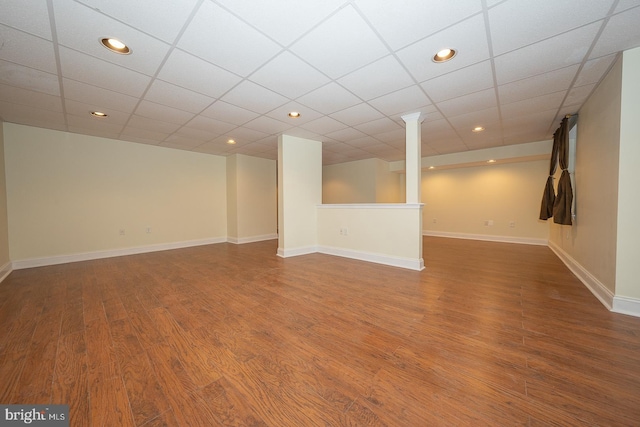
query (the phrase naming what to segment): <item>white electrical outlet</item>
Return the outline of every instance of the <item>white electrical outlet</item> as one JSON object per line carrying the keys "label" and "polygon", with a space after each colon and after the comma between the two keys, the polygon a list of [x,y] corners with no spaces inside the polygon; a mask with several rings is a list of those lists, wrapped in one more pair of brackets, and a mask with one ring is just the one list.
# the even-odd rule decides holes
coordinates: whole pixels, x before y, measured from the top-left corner
{"label": "white electrical outlet", "polygon": [[348,234],[348,228],[344,227],[341,227],[340,230],[340,235],[347,236]]}

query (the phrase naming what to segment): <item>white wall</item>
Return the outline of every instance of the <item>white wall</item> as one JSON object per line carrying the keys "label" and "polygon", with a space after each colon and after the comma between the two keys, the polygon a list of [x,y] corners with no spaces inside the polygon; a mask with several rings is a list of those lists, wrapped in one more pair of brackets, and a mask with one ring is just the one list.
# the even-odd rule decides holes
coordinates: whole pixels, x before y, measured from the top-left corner
{"label": "white wall", "polygon": [[616,259],[616,297],[635,298],[640,309],[640,262],[639,264],[640,228],[639,222],[640,216],[640,171],[637,164],[640,159],[640,130],[638,126],[638,120],[640,116],[640,47],[623,52],[620,133],[618,197]]}
{"label": "white wall", "polygon": [[238,154],[227,157],[229,237],[230,242],[243,243],[276,238],[277,229],[277,214],[276,161]]}
{"label": "white wall", "polygon": [[[100,138],[5,123],[5,154],[10,257],[12,261],[172,243],[205,242],[217,239],[226,240],[226,165],[222,157]],[[151,234],[145,231],[151,226]],[[122,228],[126,234],[119,235]]]}
{"label": "white wall", "polygon": [[5,171],[4,148],[4,123],[0,121],[0,281],[5,274],[10,271],[10,262],[8,228],[7,207],[6,186]]}
{"label": "white wall", "polygon": [[[525,243],[546,244],[548,236],[548,227],[545,222],[538,220],[541,196],[548,172],[548,159],[527,162],[486,164],[482,166],[448,169],[423,170],[422,178],[423,226],[424,234],[445,235],[455,237],[486,238],[493,240],[519,241]],[[493,221],[493,226],[486,226],[485,221]],[[514,222],[515,227],[510,227],[510,222]]]}
{"label": "white wall", "polygon": [[564,226],[553,223],[550,219],[550,244],[561,249],[569,257],[612,294],[615,292],[618,188],[622,69],[622,63],[619,59],[604,79],[579,111],[577,135],[575,176],[576,218],[572,226]]}

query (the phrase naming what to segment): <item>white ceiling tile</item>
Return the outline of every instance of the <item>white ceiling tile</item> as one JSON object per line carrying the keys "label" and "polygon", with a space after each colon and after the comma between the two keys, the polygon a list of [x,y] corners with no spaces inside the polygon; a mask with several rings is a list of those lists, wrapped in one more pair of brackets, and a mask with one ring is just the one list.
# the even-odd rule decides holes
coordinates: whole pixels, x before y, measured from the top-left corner
{"label": "white ceiling tile", "polygon": [[221,99],[226,102],[234,105],[243,108],[259,113],[263,114],[287,102],[287,98],[252,82],[245,80],[226,94]]}
{"label": "white ceiling tile", "polygon": [[297,127],[295,128],[291,128],[286,131],[286,135],[288,135],[307,139],[314,140],[323,140],[324,138],[317,133],[305,129],[301,127]]}
{"label": "white ceiling tile", "polygon": [[203,94],[215,98],[219,97],[241,81],[241,77],[210,63],[178,49],[174,49],[163,66],[158,74],[158,78],[168,82]]}
{"label": "white ceiling tile", "polygon": [[552,11],[549,10],[549,4],[543,1],[517,0],[510,0],[490,9],[488,13],[492,38],[494,55],[499,55],[538,42],[542,40],[574,29],[597,20],[605,16],[613,4],[613,0],[601,0],[589,3],[587,8],[583,0],[566,0],[554,2]]}
{"label": "white ceiling tile", "polygon": [[9,62],[0,60],[0,83],[8,85],[40,92],[51,95],[60,96],[60,88],[58,79],[56,75],[33,69]]}
{"label": "white ceiling tile", "polygon": [[[67,2],[54,2],[54,8],[58,42],[62,45],[117,65],[131,69],[150,76],[154,75],[170,49],[169,45],[121,23],[79,3],[69,1]],[[114,37],[125,43],[132,49],[132,53],[128,55],[122,55],[110,51],[103,46],[99,40],[105,37]]]}
{"label": "white ceiling tile", "polygon": [[403,114],[421,111],[423,108],[428,107],[431,103],[419,87],[414,85],[414,86],[397,91],[369,101],[369,104],[383,113],[388,116],[399,116]]}
{"label": "white ceiling tile", "polygon": [[318,69],[333,78],[337,78],[376,60],[388,54],[388,50],[371,29],[351,6],[347,6],[323,22],[299,40],[291,47],[292,51]]}
{"label": "white ceiling tile", "polygon": [[267,133],[242,127],[238,127],[231,131],[227,132],[225,137],[221,137],[221,139],[227,140],[227,136],[232,138],[237,141],[237,145],[241,145],[263,139],[270,135]]}
{"label": "white ceiling tile", "polygon": [[484,61],[426,81],[420,84],[434,102],[437,102],[457,97],[493,87],[494,82],[492,69],[490,61]]}
{"label": "white ceiling tile", "polygon": [[384,115],[366,103],[362,103],[334,113],[329,116],[347,125],[352,126],[378,119],[383,118]]}
{"label": "white ceiling tile", "polygon": [[[489,59],[489,51],[484,20],[482,16],[478,15],[446,29],[397,52],[398,57],[417,81],[424,81],[485,60]],[[436,53],[445,48],[452,48],[457,50],[457,56],[449,61],[442,63],[436,63],[431,60]]]}
{"label": "white ceiling tile", "polygon": [[482,110],[496,106],[497,102],[495,90],[492,88],[437,103],[437,107],[442,111],[445,116],[452,117],[473,112],[473,111]]}
{"label": "white ceiling tile", "polygon": [[271,0],[267,2],[257,2],[250,0],[218,0],[218,2],[236,14],[242,16],[244,20],[286,47],[316,25],[348,1],[343,0],[329,0],[306,2],[302,2],[294,0]]}
{"label": "white ceiling tile", "polygon": [[183,126],[174,133],[174,135],[185,138],[196,140],[202,143],[209,141],[220,136],[221,134],[193,128],[194,127]]}
{"label": "white ceiling tile", "polygon": [[506,104],[538,96],[563,90],[570,86],[579,68],[578,64],[519,80],[499,86],[498,88],[500,103]]}
{"label": "white ceiling tile", "polygon": [[227,103],[222,101],[217,101],[200,114],[204,116],[237,125],[241,125],[259,116],[259,114]]}
{"label": "white ceiling tile", "polygon": [[537,112],[560,107],[568,91],[561,91],[530,98],[525,100],[524,100],[502,105],[501,110],[503,119],[508,119],[516,116],[533,114]]}
{"label": "white ceiling tile", "polygon": [[614,13],[618,13],[634,7],[639,7],[638,0],[619,0]]}
{"label": "white ceiling tile", "polygon": [[167,137],[169,136],[169,134],[151,130],[137,128],[128,126],[123,129],[121,133],[121,137],[132,138],[136,138],[137,140],[141,140],[154,141],[156,145]]}
{"label": "white ceiling tile", "polygon": [[223,146],[218,143],[209,142],[211,143],[206,143],[194,148],[193,151],[196,152],[211,154],[218,155],[222,155],[227,152],[228,146]]}
{"label": "white ceiling tile", "polygon": [[396,123],[388,118],[384,117],[372,121],[353,126],[356,129],[369,135],[375,135],[379,133],[387,132],[399,129],[403,129]]}
{"label": "white ceiling tile", "polygon": [[278,45],[230,13],[210,1],[204,1],[190,24],[178,42],[178,47],[225,69],[243,76],[247,76],[278,53],[281,49]]}
{"label": "white ceiling tile", "polygon": [[573,85],[580,86],[599,82],[614,62],[617,56],[615,53],[610,55],[586,61],[577,78]]}
{"label": "white ceiling tile", "polygon": [[361,100],[337,84],[335,83],[330,83],[298,99],[298,102],[324,114],[330,114],[357,104],[361,102]]}
{"label": "white ceiling tile", "polygon": [[171,123],[164,121],[159,120],[145,117],[137,115],[133,115],[130,119],[127,125],[130,127],[152,131],[159,132],[166,134],[170,134],[176,131],[180,126],[179,124]]}
{"label": "white ceiling tile", "polygon": [[49,40],[52,40],[49,15],[46,1],[6,0],[0,1],[0,23],[5,24],[12,27]]}
{"label": "white ceiling tile", "polygon": [[457,129],[470,129],[476,126],[480,126],[487,127],[492,124],[499,125],[500,119],[498,109],[497,107],[492,107],[484,110],[480,110],[465,114],[449,118],[449,122]]}
{"label": "white ceiling tile", "polygon": [[185,149],[190,149],[194,148],[203,144],[202,141],[184,137],[173,134],[168,137],[159,145],[168,148]]}
{"label": "white ceiling tile", "polygon": [[87,135],[99,137],[101,138],[118,139],[119,132],[107,129],[99,128],[90,128],[79,126],[73,126],[69,125],[68,128],[68,132],[83,135]]}
{"label": "white ceiling tile", "polygon": [[49,41],[11,28],[0,24],[0,39],[1,43],[0,54],[0,59],[43,71],[51,73],[55,73],[57,70],[53,43]]}
{"label": "white ceiling tile", "polygon": [[139,143],[149,145],[155,145],[155,146],[159,145],[161,140],[138,137],[133,135],[129,135],[121,133],[118,138],[123,141],[130,142]]}
{"label": "white ceiling tile", "polygon": [[[569,32],[508,53],[495,58],[496,75],[498,84],[502,84],[548,72],[582,62],[591,44],[600,27],[600,23],[594,23]],[[562,52],[562,55],[550,55],[549,52]]]}
{"label": "white ceiling tile", "polygon": [[406,144],[406,130],[403,128],[397,128],[392,130],[383,132],[376,134],[376,139],[394,146],[400,145],[403,148]]}
{"label": "white ceiling tile", "polygon": [[214,99],[196,92],[159,80],[154,80],[145,95],[144,99],[157,103],[173,107],[182,110],[194,113],[198,113],[211,105]]}
{"label": "white ceiling tile", "polygon": [[566,98],[565,103],[566,105],[581,104],[586,100],[593,90],[597,84],[590,84],[586,85],[572,88]]}
{"label": "white ceiling tile", "polygon": [[360,138],[367,137],[367,135],[353,128],[346,128],[344,129],[329,133],[326,136],[336,141],[343,142]]}
{"label": "white ceiling tile", "polygon": [[244,127],[261,132],[268,134],[273,134],[282,133],[289,129],[293,127],[294,124],[288,123],[265,116],[261,116],[243,125]]}
{"label": "white ceiling tile", "polygon": [[267,63],[250,76],[250,80],[264,87],[268,87],[280,94],[289,98],[296,98],[317,88],[329,82],[328,78],[289,52],[285,51]]}
{"label": "white ceiling tile", "polygon": [[81,53],[64,47],[60,47],[60,58],[63,77],[76,80],[121,93],[137,97],[141,96],[151,80],[148,76]]}
{"label": "white ceiling tile", "polygon": [[453,130],[448,120],[444,119],[434,120],[436,121],[427,122],[423,122],[421,126],[422,136],[428,136],[435,133],[446,131],[451,131]]}
{"label": "white ceiling tile", "polygon": [[481,11],[483,6],[480,0],[461,0],[442,2],[436,2],[420,0],[400,0],[391,2],[363,0],[358,0],[354,2],[376,29],[393,49],[398,49],[418,40],[428,36],[453,24]]}
{"label": "white ceiling tile", "polygon": [[2,84],[0,84],[0,101],[18,104],[38,108],[49,110],[57,112],[62,112],[62,102],[60,97],[13,86]]}
{"label": "white ceiling tile", "polygon": [[414,81],[395,58],[394,56],[389,55],[375,62],[357,70],[339,79],[338,82],[347,89],[366,101],[412,85]]}
{"label": "white ceiling tile", "polygon": [[133,112],[139,100],[131,96],[105,89],[100,88],[92,85],[69,79],[63,79],[63,86],[66,99],[71,100],[95,104],[98,110],[109,109],[126,112]]}
{"label": "white ceiling tile", "polygon": [[111,0],[107,1],[99,0],[77,0],[90,7],[151,35],[172,44],[197,2],[197,0],[137,0],[133,2],[129,0]]}
{"label": "white ceiling tile", "polygon": [[186,126],[208,132],[215,134],[218,136],[226,133],[236,128],[236,125],[214,119],[207,117],[203,115],[198,115],[188,122]]}
{"label": "white ceiling tile", "polygon": [[4,121],[13,123],[24,124],[40,127],[50,128],[50,127],[61,130],[65,130],[65,120],[62,112],[43,109],[27,105],[23,105],[0,101],[0,116]]}
{"label": "white ceiling tile", "polygon": [[554,109],[546,110],[532,114],[524,115],[503,119],[503,135],[505,138],[522,133],[534,132],[538,134],[545,134],[553,123],[558,108]]}
{"label": "white ceiling tile", "polygon": [[303,129],[310,131],[319,135],[323,135],[327,134],[347,128],[348,126],[328,116],[324,116],[315,120],[300,126]]}
{"label": "white ceiling tile", "polygon": [[[67,120],[70,132],[74,132],[83,133],[80,129],[98,131],[103,131],[107,134],[112,135],[116,138],[124,127],[124,123],[121,117],[115,122],[108,119],[110,118],[99,118],[91,116],[88,114],[84,114],[84,111],[80,111],[80,115],[76,115],[72,113],[67,114]],[[100,135],[93,132],[92,135]],[[74,109],[72,105],[72,110]]]}
{"label": "white ceiling tile", "polygon": [[640,25],[637,24],[640,22],[640,6],[612,16],[609,20],[590,55],[590,58],[595,58],[640,46]]}
{"label": "white ceiling tile", "polygon": [[193,118],[195,114],[163,105],[143,100],[138,106],[135,112],[138,115],[156,120],[160,120],[171,123],[180,124],[184,124]]}

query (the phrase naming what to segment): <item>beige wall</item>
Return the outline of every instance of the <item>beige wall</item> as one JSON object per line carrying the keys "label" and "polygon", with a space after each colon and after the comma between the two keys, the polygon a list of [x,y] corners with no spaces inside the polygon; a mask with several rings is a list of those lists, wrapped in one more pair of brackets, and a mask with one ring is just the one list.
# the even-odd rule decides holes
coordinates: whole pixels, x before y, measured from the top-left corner
{"label": "beige wall", "polygon": [[280,135],[278,143],[278,255],[285,257],[305,253],[315,252],[318,240],[317,217],[317,205],[322,204],[322,145],[320,141],[315,141],[287,135]]}
{"label": "beige wall", "polygon": [[579,111],[577,135],[575,177],[576,217],[573,226],[563,226],[555,224],[550,219],[550,242],[560,248],[610,291],[615,293],[616,271],[616,252],[619,158],[622,70],[622,63],[619,59],[608,74]]}
{"label": "beige wall", "polygon": [[624,52],[623,56],[619,159],[618,204],[617,219],[616,266],[616,296],[634,298],[640,301],[640,265],[639,261],[640,227],[638,222],[640,218],[640,172],[638,165],[640,158],[640,129],[637,124],[640,117],[640,47]]}
{"label": "beige wall", "polygon": [[[7,208],[6,185],[5,172],[4,147],[4,133],[3,131],[5,124],[0,121],[0,270],[10,262],[9,249]],[[1,271],[0,276],[2,276]]]}
{"label": "beige wall", "polygon": [[399,203],[403,201],[401,190],[400,179],[405,176],[389,171],[389,163],[375,158],[324,166],[322,174],[323,186],[323,204],[368,203]]}
{"label": "beige wall", "polygon": [[[439,170],[424,170],[422,177],[423,229],[426,233],[458,235],[462,237],[485,236],[506,237],[510,239],[543,243],[548,238],[548,227],[546,223],[538,220],[541,196],[548,171],[548,159],[536,161],[486,165],[482,166]],[[484,225],[487,220],[493,220],[493,226]],[[510,222],[514,222],[516,227],[510,227]]]}
{"label": "beige wall", "polygon": [[[13,261],[36,258],[181,242],[226,238],[226,160],[222,157],[100,138],[5,123],[5,153],[10,255]],[[151,226],[151,234],[145,231]],[[119,235],[122,228],[126,234]]]}
{"label": "beige wall", "polygon": [[[276,161],[237,154],[227,157],[227,175],[230,186],[228,190],[228,200],[232,206],[228,211],[230,228],[229,233],[230,241],[241,243],[249,241],[262,240],[269,238],[275,238],[277,231],[277,212]],[[232,224],[236,230],[232,232]]]}

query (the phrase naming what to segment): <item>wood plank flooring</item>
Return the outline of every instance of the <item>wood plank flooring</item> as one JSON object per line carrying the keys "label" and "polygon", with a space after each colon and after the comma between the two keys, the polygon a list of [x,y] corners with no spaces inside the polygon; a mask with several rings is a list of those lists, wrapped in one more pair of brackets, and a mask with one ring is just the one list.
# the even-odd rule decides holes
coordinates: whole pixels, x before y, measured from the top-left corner
{"label": "wood plank flooring", "polygon": [[425,271],[416,272],[319,254],[283,259],[276,257],[276,241],[239,245],[223,244],[15,271],[0,286],[0,404],[70,404],[71,426],[457,426],[640,426],[640,319],[608,312],[547,247],[424,237]]}

